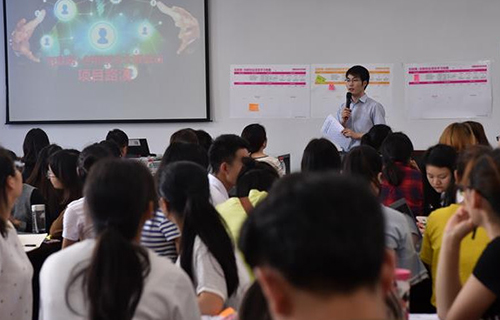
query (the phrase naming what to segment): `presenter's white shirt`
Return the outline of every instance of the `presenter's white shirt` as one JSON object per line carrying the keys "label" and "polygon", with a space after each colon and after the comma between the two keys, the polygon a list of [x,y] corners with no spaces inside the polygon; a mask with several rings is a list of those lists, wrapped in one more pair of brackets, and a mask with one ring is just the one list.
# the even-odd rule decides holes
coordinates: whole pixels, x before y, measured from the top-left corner
{"label": "presenter's white shirt", "polygon": [[94,234],[93,225],[90,218],[85,214],[84,207],[84,199],[83,197],[79,199],[72,202],[68,205],[64,214],[63,225],[63,230],[62,237],[72,241],[77,241],[95,238]]}
{"label": "presenter's white shirt", "polygon": [[212,203],[214,207],[224,202],[229,199],[229,196],[227,191],[222,182],[212,174],[208,174],[210,189],[210,194]]}
{"label": "presenter's white shirt", "polygon": [[[145,281],[144,288],[133,318],[135,320],[167,319],[184,320],[200,320],[200,315],[196,297],[190,280],[183,270],[175,266],[169,259],[159,256],[147,248],[149,254],[151,271]],[[71,246],[50,256],[43,265],[40,275],[40,320],[57,320],[88,319],[88,309],[85,302],[86,298],[82,286],[82,276],[77,280],[71,288],[68,299],[72,306],[80,315],[74,313],[67,306],[65,296],[67,284],[75,267],[80,267],[89,264],[96,242],[93,238]]]}

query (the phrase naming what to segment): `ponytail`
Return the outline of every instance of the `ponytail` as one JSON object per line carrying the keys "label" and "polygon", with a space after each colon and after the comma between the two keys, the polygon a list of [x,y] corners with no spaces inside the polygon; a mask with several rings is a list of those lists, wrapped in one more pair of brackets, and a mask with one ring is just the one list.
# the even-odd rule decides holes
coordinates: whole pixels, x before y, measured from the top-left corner
{"label": "ponytail", "polygon": [[89,266],[78,273],[70,280],[66,290],[66,302],[70,309],[75,312],[69,302],[69,290],[79,277],[83,276],[83,289],[89,301],[89,319],[96,320],[116,319],[121,320],[132,320],[143,290],[144,280],[150,272],[150,261],[146,250],[126,239],[115,228],[109,228],[98,237]]}
{"label": "ponytail", "polygon": [[403,180],[404,176],[404,173],[397,165],[393,160],[390,159],[385,161],[385,165],[383,167],[382,172],[384,177],[390,185],[396,186],[396,187],[400,185]]}
{"label": "ponytail", "polygon": [[408,136],[400,132],[398,132],[389,134],[385,140],[384,140],[380,149],[383,158],[384,166],[382,172],[385,179],[390,184],[397,187],[401,184],[405,176],[404,171],[401,170],[396,163],[400,163],[403,165],[407,165],[411,158],[411,155],[413,151],[413,145]]}
{"label": "ponytail", "polygon": [[102,159],[93,165],[85,185],[85,206],[92,220],[97,237],[89,264],[74,270],[66,288],[66,303],[71,311],[76,312],[70,305],[70,290],[77,280],[82,277],[82,288],[88,307],[87,313],[89,319],[94,320],[114,319],[119,320],[132,320],[142,294],[145,281],[150,272],[151,268],[148,252],[133,241],[140,229],[142,220],[157,200],[154,191],[154,181],[148,169],[141,163],[129,160],[111,159]]}
{"label": "ponytail", "polygon": [[223,221],[213,205],[203,198],[197,197],[196,194],[188,196],[184,211],[184,224],[182,232],[181,245],[181,266],[193,280],[192,267],[193,249],[195,237],[199,236],[200,240],[207,246],[208,250],[214,257],[220,265],[224,273],[228,295],[231,296],[236,290],[239,284],[237,268],[233,245]]}

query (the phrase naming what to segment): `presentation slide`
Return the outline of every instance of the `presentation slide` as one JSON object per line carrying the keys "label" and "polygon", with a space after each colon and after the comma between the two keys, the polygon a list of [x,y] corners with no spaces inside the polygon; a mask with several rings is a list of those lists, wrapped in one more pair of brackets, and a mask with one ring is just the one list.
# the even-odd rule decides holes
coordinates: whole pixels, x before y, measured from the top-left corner
{"label": "presentation slide", "polygon": [[205,34],[206,5],[205,0],[79,0],[4,0],[5,10],[7,53],[7,111],[9,123],[73,121],[119,121],[206,120],[208,116]]}

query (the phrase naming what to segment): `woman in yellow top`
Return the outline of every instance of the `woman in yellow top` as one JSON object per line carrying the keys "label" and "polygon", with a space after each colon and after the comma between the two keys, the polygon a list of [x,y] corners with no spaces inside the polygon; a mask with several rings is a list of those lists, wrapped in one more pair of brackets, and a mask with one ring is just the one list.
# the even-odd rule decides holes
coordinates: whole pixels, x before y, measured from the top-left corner
{"label": "woman in yellow top", "polygon": [[[435,288],[438,265],[438,259],[441,249],[442,241],[445,228],[448,221],[459,208],[461,204],[452,204],[446,207],[441,208],[432,212],[428,219],[422,244],[420,256],[423,262],[430,268],[433,286],[431,301],[432,305],[436,306],[436,301]],[[459,274],[461,282],[464,283],[472,272],[474,266],[489,241],[484,229],[478,228],[474,241],[470,236],[463,239],[460,249],[460,255],[459,264],[460,262]],[[474,161],[484,154],[491,152],[491,149],[483,146],[473,146],[468,148],[459,155],[457,162],[456,169],[454,173],[457,182],[460,180],[468,163]],[[446,186],[439,184],[440,190],[445,190]],[[435,185],[437,183],[430,183]]]}

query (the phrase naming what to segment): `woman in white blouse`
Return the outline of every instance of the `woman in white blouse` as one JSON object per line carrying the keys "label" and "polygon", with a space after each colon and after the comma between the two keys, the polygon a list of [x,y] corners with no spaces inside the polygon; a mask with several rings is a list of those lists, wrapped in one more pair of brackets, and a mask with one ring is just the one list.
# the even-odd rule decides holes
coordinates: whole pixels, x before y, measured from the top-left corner
{"label": "woman in white blouse", "polygon": [[0,319],[5,320],[27,320],[32,318],[32,286],[31,282],[33,274],[33,268],[16,233],[15,229],[9,219],[15,201],[20,195],[22,191],[22,174],[15,168],[13,160],[5,149],[0,149]]}

